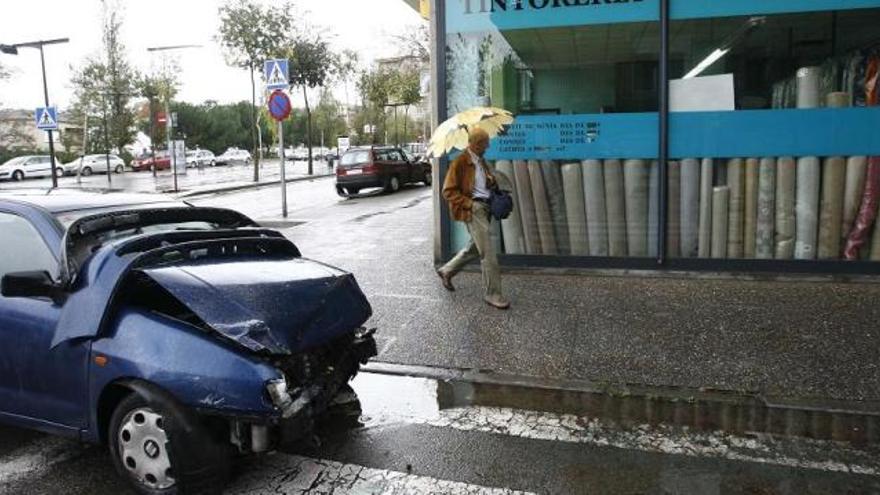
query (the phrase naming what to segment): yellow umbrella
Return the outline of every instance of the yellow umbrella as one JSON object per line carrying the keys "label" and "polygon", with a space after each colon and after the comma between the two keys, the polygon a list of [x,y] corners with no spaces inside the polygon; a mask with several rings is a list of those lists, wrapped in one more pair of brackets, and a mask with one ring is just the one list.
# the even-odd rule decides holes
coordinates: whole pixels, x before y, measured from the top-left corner
{"label": "yellow umbrella", "polygon": [[490,138],[497,136],[505,127],[513,122],[514,118],[511,112],[503,109],[492,107],[475,107],[459,113],[440,124],[433,134],[428,147],[428,156],[438,158],[454,149],[466,149],[468,142],[468,132],[476,127],[488,132]]}

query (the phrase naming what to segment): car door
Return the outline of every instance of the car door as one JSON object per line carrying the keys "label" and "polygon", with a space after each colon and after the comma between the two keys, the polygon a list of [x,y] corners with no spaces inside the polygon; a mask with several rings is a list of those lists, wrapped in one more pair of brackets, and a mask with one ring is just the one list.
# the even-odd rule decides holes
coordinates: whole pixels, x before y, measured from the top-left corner
{"label": "car door", "polygon": [[[79,429],[86,426],[87,378],[87,366],[89,343],[85,341],[71,341],[52,348],[51,343],[62,309],[62,303],[43,297],[6,297],[0,294],[0,416],[33,426]],[[53,277],[57,276],[59,264],[55,253],[51,250],[42,234],[49,230],[50,221],[33,216],[27,217],[0,207],[0,230],[3,234],[3,248],[0,257],[0,277],[12,273],[26,271],[48,271]],[[34,225],[42,226],[39,231]],[[60,246],[60,239],[54,239]]]}
{"label": "car door", "polygon": [[23,167],[25,171],[26,176],[35,177],[47,176],[51,174],[51,163],[48,157],[43,157],[39,156],[29,158]]}
{"label": "car door", "polygon": [[412,181],[412,173],[411,168],[399,149],[394,149],[389,151],[389,157],[393,165],[395,172],[400,179],[402,185]]}

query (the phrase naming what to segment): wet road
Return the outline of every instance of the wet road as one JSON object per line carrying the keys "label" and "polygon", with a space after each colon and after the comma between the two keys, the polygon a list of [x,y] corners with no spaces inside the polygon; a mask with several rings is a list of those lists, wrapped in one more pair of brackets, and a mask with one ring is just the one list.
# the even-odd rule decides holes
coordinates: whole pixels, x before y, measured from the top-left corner
{"label": "wet road", "polygon": [[[237,464],[226,494],[310,493],[405,494],[438,493],[487,494],[526,493],[640,494],[645,493],[705,494],[808,494],[877,493],[880,489],[880,459],[873,453],[845,449],[832,443],[775,440],[758,436],[736,437],[719,434],[698,434],[644,426],[623,430],[581,417],[502,408],[468,406],[465,389],[447,390],[447,385],[430,380],[363,373],[352,383],[364,409],[357,425],[331,421],[320,428],[321,446],[244,460]],[[19,430],[1,429],[3,440],[0,450],[0,493],[118,494],[128,492],[112,470],[106,450]]]}
{"label": "wet road", "polygon": [[[467,384],[454,386],[445,382],[362,373],[353,385],[361,400],[363,412],[357,425],[332,422],[321,428],[321,447],[264,456],[237,463],[227,494],[370,493],[558,493],[795,494],[880,493],[880,453],[851,449],[828,442],[776,440],[756,435],[737,437],[641,426],[627,429],[576,416],[471,404]],[[282,228],[306,255],[354,270],[373,264],[359,279],[372,299],[378,300],[376,322],[386,333],[379,338],[380,349],[397,345],[394,336],[413,329],[400,324],[393,328],[383,324],[402,320],[386,315],[406,313],[413,287],[437,281],[374,268],[390,258],[414,257],[422,264],[430,264],[430,189],[410,186],[396,195],[343,199],[335,195],[331,179],[300,182],[289,187],[290,217],[280,218],[280,191],[275,187],[197,198],[195,204],[234,207],[267,224]],[[113,470],[105,449],[16,429],[0,428],[0,494],[115,494],[128,492]]]}

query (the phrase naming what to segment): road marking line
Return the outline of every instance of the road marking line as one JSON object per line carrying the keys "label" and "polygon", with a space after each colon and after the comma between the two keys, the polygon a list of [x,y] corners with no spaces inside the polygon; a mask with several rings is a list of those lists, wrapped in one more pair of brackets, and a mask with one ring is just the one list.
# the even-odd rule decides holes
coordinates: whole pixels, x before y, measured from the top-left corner
{"label": "road marking line", "polygon": [[832,442],[803,439],[775,439],[765,435],[754,438],[730,435],[722,432],[696,432],[675,430],[671,427],[642,425],[631,429],[613,427],[598,420],[569,415],[489,407],[466,407],[441,410],[438,417],[421,419],[403,418],[405,422],[419,422],[431,426],[505,435],[533,439],[586,444],[657,453],[721,459],[783,466],[795,468],[876,476],[880,475],[880,461],[869,453],[837,445]]}
{"label": "road marking line", "polygon": [[527,495],[532,493],[503,488],[497,488],[439,479],[396,471],[377,469],[327,460],[280,454],[273,454],[262,459],[260,467],[243,475],[224,492],[233,495],[304,494],[309,493],[407,495],[433,494],[470,495]]}

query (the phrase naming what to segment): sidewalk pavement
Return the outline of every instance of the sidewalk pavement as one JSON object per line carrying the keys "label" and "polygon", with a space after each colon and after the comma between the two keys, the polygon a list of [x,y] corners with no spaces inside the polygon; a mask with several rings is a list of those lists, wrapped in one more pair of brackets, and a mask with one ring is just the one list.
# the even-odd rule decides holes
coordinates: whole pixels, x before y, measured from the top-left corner
{"label": "sidewalk pavement", "polygon": [[412,192],[417,198],[376,213],[330,222],[310,222],[287,231],[305,254],[354,272],[374,307],[374,316],[368,324],[378,328],[379,362],[447,368],[559,380],[573,380],[610,385],[666,387],[735,392],[775,399],[818,401],[855,401],[852,406],[880,412],[880,284],[796,278],[783,281],[698,276],[574,275],[504,272],[504,291],[513,303],[509,311],[492,309],[482,301],[481,277],[477,271],[460,273],[454,280],[456,292],[446,292],[434,271],[430,234],[431,192]]}
{"label": "sidewalk pavement", "polygon": [[[253,182],[253,166],[229,166],[207,167],[200,169],[192,168],[177,176],[179,198],[276,184],[280,184],[280,167],[277,159],[268,159],[260,166],[260,182]],[[174,194],[174,177],[172,171],[162,170],[154,178],[150,172],[134,172],[128,171],[122,174],[112,174],[109,183],[106,175],[98,174],[87,177],[63,177],[59,179],[59,188],[110,192],[159,193]],[[308,175],[308,162],[298,161],[287,161],[286,166],[286,178],[288,182],[331,176],[334,171],[332,166],[328,167],[327,162],[315,161],[313,165],[313,175]],[[47,178],[18,182],[0,182],[0,190],[31,189],[47,189],[51,187],[51,179]]]}

